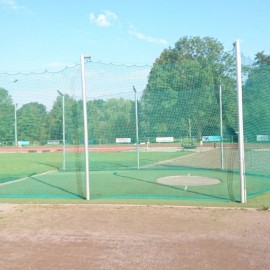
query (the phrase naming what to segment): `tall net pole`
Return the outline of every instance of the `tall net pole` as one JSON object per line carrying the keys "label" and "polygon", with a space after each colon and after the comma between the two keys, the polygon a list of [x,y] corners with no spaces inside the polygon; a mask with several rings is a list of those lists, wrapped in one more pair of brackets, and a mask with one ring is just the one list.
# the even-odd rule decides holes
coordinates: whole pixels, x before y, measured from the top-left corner
{"label": "tall net pole", "polygon": [[62,95],[62,120],[63,124],[62,122],[63,134],[63,171],[67,170],[66,169],[66,146],[65,129],[66,129],[65,126],[65,97],[66,96]]}
{"label": "tall net pole", "polygon": [[138,108],[137,104],[138,106],[137,97],[137,92],[134,86],[133,85],[133,89],[135,96],[135,110],[136,126],[136,142],[137,158],[137,169],[141,168],[140,167],[140,163],[139,160],[140,162],[139,153],[139,140],[138,123]]}
{"label": "tall net pole", "polygon": [[221,169],[224,170],[224,152],[223,135],[223,120],[222,113],[223,115],[222,100],[222,91],[221,82],[220,80],[219,89],[219,94],[220,110],[220,134],[221,150]]}
{"label": "tall net pole", "polygon": [[61,91],[57,90],[57,91],[62,98],[62,134],[63,150],[63,164],[62,166],[64,172],[66,168],[66,153],[65,140],[66,142],[65,137],[65,96]]}
{"label": "tall net pole", "polygon": [[86,94],[85,79],[85,59],[90,59],[90,57],[88,56],[81,55],[81,70],[82,88],[82,92],[83,108],[83,112],[84,132],[84,141],[85,161],[85,172],[86,192],[86,200],[90,200],[90,190],[89,171],[89,166],[88,139],[88,129],[87,110]]}
{"label": "tall net pole", "polygon": [[17,148],[18,144],[17,129],[17,103],[15,103],[14,108],[14,129],[15,141],[15,145]]}
{"label": "tall net pole", "polygon": [[240,179],[241,199],[241,203],[246,203],[246,186],[244,172],[245,174],[244,153],[244,141],[243,120],[243,116],[242,95],[242,80],[241,63],[240,44],[238,39],[235,44],[236,50],[236,57],[237,77],[237,87],[238,107],[238,137],[240,169]]}

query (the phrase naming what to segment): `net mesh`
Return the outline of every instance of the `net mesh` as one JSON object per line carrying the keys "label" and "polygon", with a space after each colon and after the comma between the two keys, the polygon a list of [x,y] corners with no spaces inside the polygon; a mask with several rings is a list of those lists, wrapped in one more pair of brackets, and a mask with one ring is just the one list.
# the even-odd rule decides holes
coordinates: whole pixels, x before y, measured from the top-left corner
{"label": "net mesh", "polygon": [[84,169],[83,139],[83,126],[81,92],[80,66],[76,65],[58,72],[30,73],[26,74],[18,73],[10,74],[4,73],[0,74],[0,104],[0,156],[1,162],[0,175],[0,197],[31,198],[85,198]]}
{"label": "net mesh", "polygon": [[[190,57],[175,61],[156,61],[153,66],[120,65],[92,62],[86,62],[86,81],[90,168],[90,186],[91,198],[144,198],[240,201],[240,193],[236,79],[233,52],[225,54],[221,62],[205,57]],[[85,198],[85,167],[82,100],[80,66],[76,65],[57,72],[51,72],[23,74],[0,73],[0,157],[1,161],[0,176],[0,197],[5,198],[53,198]],[[246,67],[244,77],[243,92],[245,150],[245,168],[248,197],[270,190],[269,171],[270,150],[269,111],[269,65],[257,64]],[[139,141],[136,135],[136,101],[138,108],[138,127]],[[172,177],[186,180],[181,182],[167,181]],[[225,61],[230,67],[225,69]]]}

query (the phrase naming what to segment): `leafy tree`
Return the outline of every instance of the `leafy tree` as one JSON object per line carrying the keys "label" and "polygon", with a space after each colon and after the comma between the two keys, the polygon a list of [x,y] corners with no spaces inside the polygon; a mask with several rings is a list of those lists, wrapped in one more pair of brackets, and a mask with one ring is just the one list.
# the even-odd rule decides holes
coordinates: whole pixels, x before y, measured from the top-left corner
{"label": "leafy tree", "polygon": [[7,90],[3,88],[0,88],[0,141],[14,141],[14,107],[11,96],[9,95]]}
{"label": "leafy tree", "polygon": [[[191,38],[185,37],[177,41],[174,48],[165,49],[155,63],[150,73],[148,83],[142,98],[142,114],[143,119],[142,126],[148,130],[148,136],[171,136],[178,137],[187,136],[189,132],[189,125],[192,124],[192,136],[200,137],[203,135],[215,135],[219,134],[219,85],[220,80],[224,86],[225,113],[235,115],[235,107],[229,107],[228,104],[235,99],[233,72],[232,64],[233,60],[230,54],[224,52],[222,44],[216,40],[208,37],[204,38],[196,37]],[[227,130],[236,128],[236,122],[235,117],[224,117]]]}
{"label": "leafy tree", "polygon": [[22,106],[18,111],[17,113],[18,133],[18,139],[21,140],[28,140],[32,142],[32,143],[36,141],[40,143],[45,141],[48,139],[47,124],[47,114],[45,105],[41,104],[37,102],[32,102]]}
{"label": "leafy tree", "polygon": [[243,89],[243,97],[244,117],[244,121],[245,135],[249,141],[256,141],[256,135],[270,135],[270,112],[269,108],[270,100],[270,55],[265,55],[263,51],[256,54],[255,62],[253,66],[249,71],[248,78],[245,83]]}
{"label": "leafy tree", "polygon": [[[83,126],[81,117],[82,113],[78,108],[78,106],[81,107],[73,98],[68,95],[65,95],[64,111],[65,115],[65,133],[66,143],[73,144],[74,140],[79,141],[78,137],[81,137],[81,135],[78,135],[77,132],[83,133],[81,128],[78,132],[79,125]],[[63,98],[59,95],[55,101],[51,110],[48,115],[49,139],[54,140],[62,140],[63,136],[63,113],[62,102]]]}
{"label": "leafy tree", "polygon": [[133,111],[134,120],[132,117],[132,108],[134,108],[131,101],[120,98],[113,98],[106,101],[102,100],[88,101],[89,134],[90,140],[95,143],[114,143],[116,138],[126,137],[135,138],[135,127],[134,122],[135,116]]}
{"label": "leafy tree", "polygon": [[106,130],[106,123],[107,121],[104,113],[105,111],[106,106],[106,102],[104,100],[98,99],[99,100],[88,101],[87,105],[88,109],[89,129],[89,134],[90,142],[93,143],[103,143],[107,141]]}
{"label": "leafy tree", "polygon": [[256,55],[255,60],[255,65],[270,65],[270,55],[266,55],[263,50],[262,52],[258,52]]}

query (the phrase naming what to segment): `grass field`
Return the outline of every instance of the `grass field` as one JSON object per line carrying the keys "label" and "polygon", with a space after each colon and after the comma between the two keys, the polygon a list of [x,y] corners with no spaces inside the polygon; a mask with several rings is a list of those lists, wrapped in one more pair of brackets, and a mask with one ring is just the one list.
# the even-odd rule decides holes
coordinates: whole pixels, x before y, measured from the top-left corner
{"label": "grass field", "polygon": [[[14,180],[34,174],[38,174],[53,170],[61,170],[63,154],[59,152],[50,152],[46,153],[0,153],[0,183]],[[137,168],[137,157],[135,152],[109,152],[107,153],[98,152],[94,153],[90,153],[90,171],[97,171],[125,169],[132,169]],[[140,164],[143,166],[157,162],[172,159],[190,154],[189,152],[143,152],[141,155]],[[80,170],[84,169],[84,153],[68,153],[66,155],[66,167],[68,171]]]}
{"label": "grass field", "polygon": [[[135,152],[113,152],[109,153],[90,153],[90,180],[91,202],[111,202],[120,201],[126,203],[134,202],[163,204],[181,204],[210,205],[223,203],[232,205],[232,201],[239,201],[239,175],[235,173],[211,169],[205,169],[188,166],[177,166],[176,161],[180,159],[182,164],[191,157],[191,152],[142,152],[140,162],[142,170],[136,170],[137,160]],[[82,153],[67,153],[67,172],[61,171],[62,165],[62,153],[22,153],[18,154],[4,153],[0,154],[0,201],[33,201],[52,200],[69,202],[73,201],[82,203],[85,196],[84,158]],[[246,175],[249,205],[260,206],[270,205],[268,177],[253,175]],[[208,176],[220,180],[220,184],[201,186],[175,186],[158,184],[157,179],[166,176],[174,176],[176,175]],[[163,168],[160,164],[166,164]]]}

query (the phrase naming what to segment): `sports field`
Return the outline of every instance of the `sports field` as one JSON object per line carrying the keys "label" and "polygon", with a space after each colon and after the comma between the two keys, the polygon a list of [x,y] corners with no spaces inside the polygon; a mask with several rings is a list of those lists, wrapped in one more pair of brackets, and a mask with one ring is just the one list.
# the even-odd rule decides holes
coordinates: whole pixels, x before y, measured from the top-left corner
{"label": "sports field", "polygon": [[[95,200],[118,199],[126,200],[131,199],[193,200],[198,201],[240,201],[240,188],[239,175],[237,171],[237,152],[234,148],[225,150],[224,157],[224,170],[220,170],[220,152],[218,148],[206,148],[195,151],[179,151],[177,147],[161,148],[156,147],[149,150],[141,150],[140,155],[140,169],[137,168],[137,155],[134,149],[107,147],[101,147],[100,150],[90,151],[90,197]],[[0,198],[59,199],[82,199],[86,197],[85,190],[84,153],[80,151],[69,150],[66,154],[65,171],[62,170],[63,160],[63,153],[59,151],[27,151],[17,153],[3,152],[0,155]],[[247,192],[248,198],[266,192],[270,189],[268,173],[268,166],[260,166],[260,158],[267,160],[265,156],[270,151],[250,151],[251,155],[246,154],[248,167],[253,173],[246,173]],[[261,172],[256,174],[256,169]]]}
{"label": "sports field", "polygon": [[[85,201],[84,157],[82,152],[67,152],[66,171],[62,170],[62,155],[60,151],[46,152],[1,153],[0,182],[0,252],[2,256],[0,268],[4,270],[13,269],[45,270],[50,269],[146,269],[164,270],[179,269],[268,269],[269,263],[270,201],[267,172],[247,175],[247,191],[249,195],[247,204],[238,204],[239,184],[236,159],[238,154],[234,150],[225,152],[230,157],[225,164],[226,170],[220,170],[219,149],[207,149],[199,152],[154,150],[140,152],[141,158],[140,170],[137,169],[137,160],[135,151],[102,151],[90,152],[90,179],[91,201]],[[260,154],[249,161],[257,169],[256,162],[260,164]]]}

